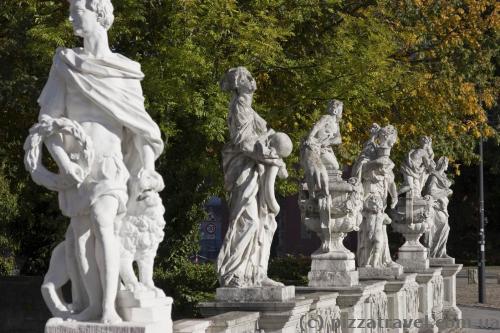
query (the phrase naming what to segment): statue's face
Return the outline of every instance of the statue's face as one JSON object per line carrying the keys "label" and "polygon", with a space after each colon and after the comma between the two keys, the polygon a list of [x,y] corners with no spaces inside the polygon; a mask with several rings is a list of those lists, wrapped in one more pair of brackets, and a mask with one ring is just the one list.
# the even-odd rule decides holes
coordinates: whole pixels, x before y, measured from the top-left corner
{"label": "statue's face", "polygon": [[250,72],[247,71],[242,73],[241,74],[238,79],[238,89],[240,93],[253,93],[256,89],[257,88],[255,79],[252,76]]}
{"label": "statue's face", "polygon": [[70,10],[70,20],[73,26],[75,36],[84,37],[89,35],[97,29],[98,29],[99,25],[97,18],[97,14],[86,7],[86,0],[75,0],[71,1]]}

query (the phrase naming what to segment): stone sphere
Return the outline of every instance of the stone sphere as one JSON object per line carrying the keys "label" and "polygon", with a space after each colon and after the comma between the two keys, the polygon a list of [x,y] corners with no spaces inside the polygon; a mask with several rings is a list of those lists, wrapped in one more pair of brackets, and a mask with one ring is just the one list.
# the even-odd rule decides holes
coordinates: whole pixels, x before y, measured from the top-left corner
{"label": "stone sphere", "polygon": [[292,151],[293,147],[292,141],[291,140],[287,134],[280,132],[278,132],[270,136],[270,138],[269,142],[270,146],[274,148],[278,156],[282,158],[284,158],[290,155]]}

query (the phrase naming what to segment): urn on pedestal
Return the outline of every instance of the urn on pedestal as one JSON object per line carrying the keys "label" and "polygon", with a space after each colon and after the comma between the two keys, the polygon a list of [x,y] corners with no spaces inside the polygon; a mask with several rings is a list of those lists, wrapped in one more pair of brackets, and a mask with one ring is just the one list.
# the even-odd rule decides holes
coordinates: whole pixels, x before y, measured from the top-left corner
{"label": "urn on pedestal", "polygon": [[310,287],[349,286],[358,285],[358,273],[355,268],[354,254],[343,245],[343,241],[347,233],[358,229],[361,219],[360,213],[362,206],[362,186],[355,178],[345,182],[342,178],[338,163],[330,145],[341,144],[339,124],[342,114],[343,103],[332,99],[328,105],[327,112],[315,125],[301,145],[301,163],[305,172],[305,181],[300,185],[299,196],[299,203],[302,221],[309,229],[317,234],[321,241],[321,246],[312,256],[312,265],[308,277]]}

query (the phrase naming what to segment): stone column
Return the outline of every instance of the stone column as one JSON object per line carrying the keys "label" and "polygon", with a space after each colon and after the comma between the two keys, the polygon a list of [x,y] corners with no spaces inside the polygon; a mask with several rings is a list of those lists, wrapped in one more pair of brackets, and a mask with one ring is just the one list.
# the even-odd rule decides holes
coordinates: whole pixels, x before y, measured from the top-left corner
{"label": "stone column", "polygon": [[435,259],[431,258],[430,263],[431,267],[442,267],[443,285],[443,319],[450,320],[458,320],[462,319],[462,314],[461,310],[457,307],[456,302],[456,276],[458,272],[462,269],[463,265],[461,264],[455,264],[453,258],[447,258],[449,263],[444,263],[442,259]]}

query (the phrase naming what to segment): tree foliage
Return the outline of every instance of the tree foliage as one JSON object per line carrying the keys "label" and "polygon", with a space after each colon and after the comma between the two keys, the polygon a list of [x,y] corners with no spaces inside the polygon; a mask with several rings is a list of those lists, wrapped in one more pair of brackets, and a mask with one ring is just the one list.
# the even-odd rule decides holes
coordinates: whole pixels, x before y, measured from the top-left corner
{"label": "tree foliage", "polygon": [[[337,151],[341,163],[350,164],[358,153],[372,122],[396,125],[400,142],[393,148],[396,161],[425,134],[433,136],[436,155],[448,155],[458,174],[460,164],[474,162],[474,148],[480,133],[496,137],[496,131],[487,124],[487,112],[496,102],[499,83],[494,71],[498,61],[498,3],[492,0],[210,0],[114,0],[116,20],[110,32],[111,49],[140,62],[146,75],[143,85],[147,109],[159,124],[167,143],[165,152],[157,163],[166,183],[163,197],[167,212],[166,239],[162,246],[161,266],[166,269],[174,267],[197,249],[198,223],[203,216],[202,204],[210,195],[223,195],[220,151],[227,138],[226,120],[228,97],[219,90],[218,81],[226,69],[240,65],[247,66],[256,78],[258,87],[254,107],[268,122],[270,126],[291,136],[295,145],[294,153],[288,160],[291,177],[278,185],[282,194],[294,192],[300,175],[297,167],[299,141],[324,111],[327,99],[336,98],[345,102],[342,128],[343,142]],[[45,270],[51,248],[62,239],[66,223],[58,211],[56,195],[33,184],[22,167],[22,143],[38,112],[36,100],[47,78],[54,51],[59,46],[76,47],[81,43],[73,34],[68,19],[67,1],[5,0],[0,9],[0,131],[1,138],[0,157],[3,165],[0,171],[0,248],[25,257],[24,273],[38,274]]]}

